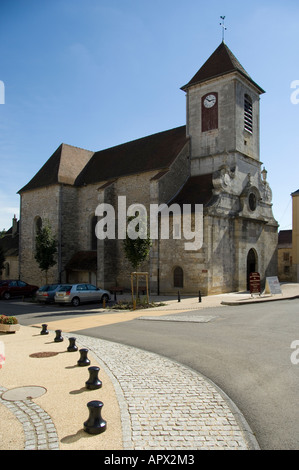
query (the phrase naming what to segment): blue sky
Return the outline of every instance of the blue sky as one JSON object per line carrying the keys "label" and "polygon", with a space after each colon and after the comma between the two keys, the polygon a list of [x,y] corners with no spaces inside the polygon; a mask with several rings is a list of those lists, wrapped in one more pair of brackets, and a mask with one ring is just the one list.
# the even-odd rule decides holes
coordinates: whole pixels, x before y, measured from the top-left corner
{"label": "blue sky", "polygon": [[95,151],[185,124],[185,95],[179,88],[188,82],[221,42],[220,16],[225,14],[226,30],[225,42],[252,77],[267,93],[261,97],[261,159],[268,172],[268,179],[273,192],[273,210],[281,229],[291,228],[292,218],[291,193],[299,189],[298,164],[299,104],[291,103],[291,83],[299,78],[298,54],[299,0],[204,1],[198,0],[82,0],[0,0],[0,79],[5,85],[5,103],[0,105],[0,229],[10,227],[14,213],[19,214],[19,197],[16,192],[29,181],[62,142]]}

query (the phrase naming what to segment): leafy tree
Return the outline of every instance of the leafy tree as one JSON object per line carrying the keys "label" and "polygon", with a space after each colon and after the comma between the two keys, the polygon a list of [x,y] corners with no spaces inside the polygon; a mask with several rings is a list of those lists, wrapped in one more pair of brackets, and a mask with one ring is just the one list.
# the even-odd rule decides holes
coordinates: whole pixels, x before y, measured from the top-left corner
{"label": "leafy tree", "polygon": [[[123,242],[124,251],[126,257],[131,264],[135,272],[136,272],[141,263],[147,259],[149,255],[152,243],[150,238],[148,234],[146,220],[139,216],[135,218],[133,217],[128,217],[128,228],[126,238]],[[138,276],[136,276],[136,300],[139,296],[138,287]],[[133,285],[132,287],[132,298],[134,302],[133,296]]]}
{"label": "leafy tree", "polygon": [[[127,231],[126,239],[123,242],[124,249],[125,255],[128,260],[131,264],[135,272],[140,265],[140,264],[148,258],[150,250],[152,243],[146,229],[146,222],[142,218],[136,217],[129,217],[128,220],[129,225],[134,221],[136,221],[135,230]],[[134,240],[132,237],[132,231],[136,234],[136,238]]]}
{"label": "leafy tree", "polygon": [[36,243],[35,258],[38,264],[40,269],[45,272],[46,276],[46,283],[48,282],[47,277],[49,268],[53,266],[57,263],[55,256],[57,252],[57,242],[52,233],[50,224],[47,221],[46,224],[40,228],[38,230],[36,237]]}

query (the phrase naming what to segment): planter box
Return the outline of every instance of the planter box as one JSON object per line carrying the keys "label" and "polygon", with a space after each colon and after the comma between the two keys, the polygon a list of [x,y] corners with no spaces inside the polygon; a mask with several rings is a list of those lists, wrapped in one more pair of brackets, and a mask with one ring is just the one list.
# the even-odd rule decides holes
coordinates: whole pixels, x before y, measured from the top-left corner
{"label": "planter box", "polygon": [[14,333],[20,329],[20,325],[18,324],[0,324],[0,332],[9,333]]}

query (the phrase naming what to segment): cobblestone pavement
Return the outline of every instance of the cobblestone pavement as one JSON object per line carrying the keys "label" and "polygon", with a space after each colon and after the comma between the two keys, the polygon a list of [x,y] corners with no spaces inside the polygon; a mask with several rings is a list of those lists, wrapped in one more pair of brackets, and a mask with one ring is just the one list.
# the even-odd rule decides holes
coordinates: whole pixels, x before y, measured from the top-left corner
{"label": "cobblestone pavement", "polygon": [[[82,335],[76,334],[77,345],[88,349],[103,368],[114,386],[120,409],[124,450],[222,450],[242,450],[259,449],[257,441],[239,410],[218,387],[200,374],[184,366],[159,355],[124,345]],[[0,404],[8,408],[23,426],[25,441],[24,450],[59,450],[59,440],[54,423],[48,413],[30,399],[8,401],[1,397],[7,389],[0,385]],[[75,336],[70,333],[64,333],[65,337]]]}
{"label": "cobblestone pavement", "polygon": [[[116,391],[121,413],[123,436],[123,446],[125,450],[138,449],[157,450],[260,449],[257,442],[242,414],[225,394],[206,378],[190,369],[161,356],[123,345],[81,335],[75,335],[79,343],[91,351],[110,377]],[[2,399],[2,395],[7,389],[0,385],[0,405],[8,408],[23,426],[25,440],[25,449],[59,449],[59,440],[55,426],[49,414],[31,400],[9,401]],[[202,322],[213,321],[213,317],[206,315],[190,315],[186,312],[195,309],[219,306],[224,303],[236,305],[260,300],[251,299],[248,294],[237,293],[206,297],[200,305],[197,298],[186,299],[181,303],[167,300],[167,305],[158,309],[166,313],[158,318],[148,309],[147,320],[162,321],[191,321]],[[266,298],[261,300],[280,300],[299,297],[299,283],[282,285],[283,294],[281,298]],[[102,325],[124,320],[114,315],[87,317],[98,326],[99,320],[103,319]],[[74,336],[65,332],[84,329],[72,318],[72,329],[67,330],[67,323],[63,324],[64,336]],[[175,318],[169,315],[170,310],[178,310],[181,314]],[[142,316],[138,312],[129,319]],[[84,317],[84,328],[86,328],[86,317]],[[58,321],[57,328],[62,327]],[[129,316],[126,312],[126,322]],[[55,329],[52,321],[51,328]]]}
{"label": "cobblestone pavement", "polygon": [[0,385],[0,403],[7,407],[15,416],[19,420],[23,427],[25,439],[25,443],[24,450],[59,450],[59,440],[57,435],[55,426],[51,418],[41,407],[30,400],[23,400],[11,401],[3,400],[1,396],[7,389],[1,386]]}
{"label": "cobblestone pavement", "polygon": [[124,450],[178,450],[199,449],[203,450],[222,449],[240,450],[259,449],[258,445],[248,426],[240,412],[216,386],[195,371],[158,355],[123,345],[80,335],[76,335],[77,341],[89,349],[110,372],[111,379],[114,383],[121,409],[124,445]]}

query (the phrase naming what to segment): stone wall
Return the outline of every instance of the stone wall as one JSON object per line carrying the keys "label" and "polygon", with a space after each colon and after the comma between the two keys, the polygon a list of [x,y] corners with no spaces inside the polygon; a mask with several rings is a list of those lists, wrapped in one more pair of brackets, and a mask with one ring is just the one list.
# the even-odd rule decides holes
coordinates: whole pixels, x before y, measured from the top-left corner
{"label": "stone wall", "polygon": [[[21,196],[20,236],[20,251],[19,255],[20,263],[20,279],[26,282],[40,286],[46,283],[45,273],[41,271],[34,257],[35,252],[36,221],[39,216],[43,222],[48,221],[51,227],[52,232],[56,239],[59,239],[59,212],[60,190],[59,184],[43,188],[25,192]],[[57,264],[48,271],[48,282],[57,282],[59,277],[58,262]]]}

